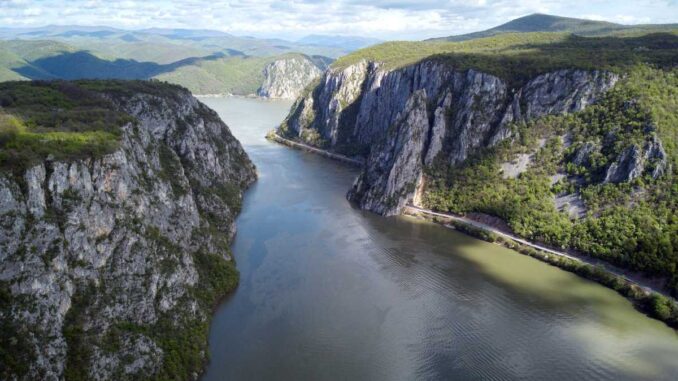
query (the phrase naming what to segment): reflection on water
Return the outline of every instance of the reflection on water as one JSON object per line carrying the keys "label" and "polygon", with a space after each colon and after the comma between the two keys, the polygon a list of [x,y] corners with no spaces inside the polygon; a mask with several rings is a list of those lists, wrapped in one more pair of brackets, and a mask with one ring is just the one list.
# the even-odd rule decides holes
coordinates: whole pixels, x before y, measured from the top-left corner
{"label": "reflection on water", "polygon": [[343,197],[357,173],[354,168],[265,141],[264,134],[283,119],[291,103],[238,98],[215,98],[202,100],[219,113],[243,144],[259,170],[259,180],[247,193],[233,250],[241,273],[241,286],[216,311],[210,335],[211,360],[203,380],[260,379],[353,379],[368,380],[457,379],[676,379],[678,372],[678,338],[675,331],[635,311],[629,303],[614,292],[518,253],[453,232],[439,226],[405,217],[384,218],[353,208]]}

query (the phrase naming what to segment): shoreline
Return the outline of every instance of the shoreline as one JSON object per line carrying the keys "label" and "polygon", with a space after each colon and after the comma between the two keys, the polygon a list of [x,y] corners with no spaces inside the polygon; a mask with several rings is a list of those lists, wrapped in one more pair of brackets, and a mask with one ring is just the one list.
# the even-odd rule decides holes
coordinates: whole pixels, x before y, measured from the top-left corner
{"label": "shoreline", "polygon": [[363,161],[339,154],[335,153],[298,142],[281,137],[277,132],[271,131],[266,136],[267,139],[292,148],[298,149],[303,151],[315,153],[328,158],[346,163],[355,166],[361,167],[364,163]]}
{"label": "shoreline", "polygon": [[293,102],[294,99],[285,98],[281,98],[265,97],[254,94],[243,95],[239,94],[223,93],[218,93],[216,94],[191,94],[196,98],[200,99],[219,98],[234,98],[251,99],[255,99],[269,101],[286,101]]}
{"label": "shoreline", "polygon": [[[632,303],[635,309],[649,317],[665,323],[669,327],[678,330],[678,305],[674,299],[657,290],[641,285],[625,276],[611,271],[600,264],[592,264],[578,257],[556,251],[514,236],[504,233],[486,229],[468,221],[462,217],[440,213],[407,205],[403,215],[421,219],[452,229],[481,240],[499,245],[539,260],[562,270],[567,271],[617,292]],[[665,315],[657,309],[657,301],[660,301],[668,307],[670,311]]]}
{"label": "shoreline", "polygon": [[[613,266],[601,260],[589,261],[581,257],[556,250],[501,231],[488,225],[459,216],[437,212],[415,206],[407,205],[402,214],[426,220],[463,233],[478,239],[497,244],[552,265],[613,290],[630,301],[637,310],[651,318],[661,321],[670,327],[678,330],[678,303],[664,292],[630,279],[621,269],[614,271],[607,266]],[[328,158],[361,167],[365,162],[302,143],[283,138],[276,131],[272,131],[266,135],[267,139],[292,148],[321,155]],[[661,308],[666,307],[667,312]]]}

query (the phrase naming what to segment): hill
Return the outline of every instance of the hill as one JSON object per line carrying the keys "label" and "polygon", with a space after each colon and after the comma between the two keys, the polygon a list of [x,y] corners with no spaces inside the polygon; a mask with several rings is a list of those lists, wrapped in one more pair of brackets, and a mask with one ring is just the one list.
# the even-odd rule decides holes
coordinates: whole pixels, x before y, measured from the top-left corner
{"label": "hill", "polygon": [[429,41],[464,41],[473,39],[493,36],[505,33],[553,32],[563,32],[586,36],[591,36],[634,31],[640,31],[647,32],[647,29],[659,30],[676,28],[678,25],[635,25],[631,26],[601,21],[563,17],[537,13],[522,17],[490,29],[483,31],[460,35],[432,39]]}

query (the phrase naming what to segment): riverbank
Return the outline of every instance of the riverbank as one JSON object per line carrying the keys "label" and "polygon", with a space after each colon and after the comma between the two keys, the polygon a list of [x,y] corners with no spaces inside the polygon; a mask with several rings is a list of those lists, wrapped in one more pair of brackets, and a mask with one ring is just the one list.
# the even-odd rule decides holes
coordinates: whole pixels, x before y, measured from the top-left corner
{"label": "riverbank", "polygon": [[[528,241],[485,224],[460,216],[437,212],[414,206],[409,206],[405,208],[404,214],[432,221],[480,239],[503,246],[591,280],[614,290],[632,302],[635,308],[646,315],[661,321],[673,328],[678,329],[678,305],[675,300],[662,291],[650,285],[631,279],[622,269],[613,269],[611,265],[594,258],[576,256],[571,254]],[[340,161],[353,165],[362,166],[364,162],[305,144],[280,137],[274,130],[265,136],[270,140],[293,148],[318,154],[331,159]]]}
{"label": "riverbank", "polygon": [[309,152],[315,153],[328,158],[346,163],[352,165],[361,167],[365,162],[353,158],[321,149],[305,144],[294,141],[284,138],[279,135],[274,131],[270,131],[266,136],[266,138],[272,141],[294,148]]}
{"label": "riverbank", "polygon": [[542,261],[570,272],[614,290],[632,302],[635,308],[648,316],[663,322],[674,329],[678,329],[678,304],[669,296],[646,285],[642,285],[630,279],[623,273],[606,268],[602,263],[593,263],[581,258],[543,246],[503,232],[481,223],[459,216],[441,213],[413,206],[407,206],[404,212],[405,215],[424,219],[464,233],[485,241],[497,244]]}

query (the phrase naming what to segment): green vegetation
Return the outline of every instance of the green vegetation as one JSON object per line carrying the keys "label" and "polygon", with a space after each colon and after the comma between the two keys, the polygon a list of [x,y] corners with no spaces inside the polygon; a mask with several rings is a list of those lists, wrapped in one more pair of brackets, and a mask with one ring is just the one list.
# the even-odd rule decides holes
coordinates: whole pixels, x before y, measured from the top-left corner
{"label": "green vegetation", "polygon": [[[160,316],[157,322],[151,326],[143,327],[127,324],[127,331],[141,333],[153,339],[163,351],[163,360],[161,369],[149,379],[158,380],[182,380],[191,379],[194,373],[200,373],[204,365],[204,356],[207,345],[210,318],[212,309],[221,298],[237,286],[240,277],[233,261],[226,261],[225,256],[231,257],[230,242],[226,234],[211,227],[207,229],[199,229],[194,233],[204,237],[211,236],[219,249],[220,253],[207,252],[203,247],[193,254],[193,261],[198,272],[198,283],[189,290],[189,295],[184,296],[198,301],[199,312],[190,310],[191,303],[186,299],[172,310]],[[148,236],[156,245],[163,258],[178,258],[181,250],[156,229],[148,227]],[[228,205],[237,209],[238,205]]]}
{"label": "green vegetation", "polygon": [[[224,256],[230,256],[229,241],[225,233],[209,229],[210,230],[195,232],[203,237],[212,234],[217,235],[213,238],[219,241],[219,253],[206,252],[203,248],[191,255],[198,274],[198,283],[191,287],[174,308],[159,315],[155,323],[150,325],[141,325],[128,321],[121,320],[113,324],[104,333],[86,329],[84,323],[88,316],[92,316],[92,308],[99,308],[94,301],[113,297],[109,294],[116,291],[108,289],[104,286],[95,287],[91,284],[79,284],[73,298],[73,303],[66,316],[63,333],[68,345],[67,360],[64,378],[69,381],[90,379],[89,370],[94,346],[110,353],[122,350],[124,340],[144,335],[154,341],[162,351],[162,361],[159,369],[145,379],[154,380],[181,380],[192,379],[194,374],[201,372],[204,365],[212,309],[221,298],[237,286],[240,277],[233,261],[226,260]],[[159,265],[171,271],[175,270],[183,250],[161,233],[159,229],[152,226],[138,227],[139,230],[153,247],[148,248],[155,258],[160,260]],[[193,301],[197,302],[197,310],[193,310]]]}
{"label": "green vegetation", "polygon": [[[546,117],[527,123],[513,125],[514,139],[475,155],[458,167],[439,162],[427,169],[430,180],[424,202],[430,208],[454,213],[481,212],[501,217],[519,235],[562,248],[572,248],[632,270],[641,271],[654,276],[671,278],[670,286],[675,294],[678,280],[678,187],[675,164],[672,171],[655,180],[648,172],[630,183],[602,184],[606,168],[627,148],[633,145],[642,146],[652,135],[647,128],[656,128],[656,133],[665,141],[667,154],[675,161],[676,156],[675,139],[678,129],[675,119],[677,69],[662,70],[640,64],[629,71],[627,77],[598,103],[577,114]],[[566,193],[580,194],[588,210],[582,219],[571,218],[567,213],[557,211],[552,199]],[[514,178],[502,178],[500,163],[511,161],[518,153],[533,153],[534,162],[527,171]],[[584,143],[591,143],[598,147],[581,166],[572,162],[574,154]],[[567,171],[571,178],[552,185],[551,176]],[[568,134],[573,144],[565,150],[559,137]],[[548,140],[542,148],[537,147],[539,138]]]}
{"label": "green vegetation", "polygon": [[8,285],[5,281],[0,281],[0,378],[5,379],[9,379],[13,376],[21,377],[25,376],[29,369],[29,364],[34,361],[35,355],[33,346],[30,340],[30,328],[14,320],[11,315],[13,311],[13,306],[17,301],[13,295]]}
{"label": "green vegetation", "polygon": [[313,129],[304,129],[301,134],[300,139],[306,143],[316,147],[325,148],[328,146],[328,142],[319,134],[317,130]]}
{"label": "green vegetation", "polygon": [[[50,157],[56,160],[66,160],[94,157],[111,152],[119,147],[123,126],[137,121],[118,106],[140,95],[150,95],[149,101],[155,108],[187,94],[187,89],[157,81],[83,80],[73,82],[57,81],[13,82],[0,84],[0,146],[1,170],[21,171],[35,162],[43,161]],[[103,303],[114,298],[117,291],[106,286],[107,276],[100,278],[97,287],[92,283],[77,283],[71,306],[66,315],[62,332],[68,348],[64,374],[66,381],[91,379],[90,368],[96,348],[109,352],[123,351],[142,336],[148,337],[160,347],[163,355],[159,370],[149,378],[160,380],[185,380],[200,372],[204,365],[211,311],[217,301],[238,284],[238,273],[232,261],[226,259],[230,254],[229,220],[220,216],[210,216],[216,221],[213,225],[201,209],[204,227],[195,231],[195,243],[209,242],[191,254],[199,277],[197,284],[189,288],[172,310],[160,313],[155,324],[142,326],[126,321],[117,322],[103,332],[87,323],[93,316],[97,316]],[[0,328],[4,329],[0,337],[0,379],[25,374],[34,358],[31,334],[46,335],[39,328],[22,326],[10,313],[19,303],[4,283],[0,282]],[[142,225],[140,221],[130,215],[116,222],[147,239],[137,241],[135,245],[149,245],[135,250],[148,249],[149,259],[162,272],[170,274],[177,269],[186,249],[176,244],[157,228]],[[179,174],[182,163],[170,146],[159,144],[157,148],[160,165],[159,176],[170,184],[176,197],[185,194],[191,190]],[[241,192],[238,183],[225,182],[212,187],[190,184],[201,197],[213,197],[211,201],[222,203],[227,216],[240,210]],[[81,201],[77,191],[64,191],[61,208],[48,207],[44,218],[63,228],[69,207]],[[41,258],[48,266],[60,249],[61,241],[54,241]],[[245,153],[231,157],[235,165],[250,165]],[[202,105],[197,112],[202,117],[213,119],[217,115]],[[227,149],[224,135],[214,136],[223,151]],[[177,120],[178,129],[187,123],[198,123],[192,120]],[[87,262],[75,261],[70,266],[87,266]],[[121,355],[122,365],[134,360]],[[122,366],[114,372],[113,377],[122,376]],[[35,254],[38,247],[21,248]],[[103,236],[96,239],[97,244],[109,238]]]}
{"label": "green vegetation", "polygon": [[311,60],[317,65],[322,67],[327,65],[326,58],[322,57],[309,57],[295,53],[287,53],[282,55],[261,57],[255,56],[212,56],[195,59],[188,65],[182,65],[174,64],[172,70],[157,75],[153,78],[172,83],[182,84],[195,94],[222,94],[227,93],[241,95],[255,94],[265,79],[263,71],[268,64],[276,60],[299,57],[304,57]]}
{"label": "green vegetation", "polygon": [[445,63],[458,70],[472,69],[496,75],[516,87],[542,73],[565,68],[626,70],[640,63],[646,63],[667,66],[673,65],[678,44],[678,29],[669,32],[630,37],[582,37],[564,33],[510,33],[467,41],[457,42],[389,42],[355,52],[336,60],[332,67],[340,70],[363,59],[379,62],[386,68],[400,68],[425,60],[433,60]]}
{"label": "green vegetation", "polygon": [[500,34],[509,33],[548,32],[565,32],[583,36],[618,35],[628,35],[641,32],[647,33],[669,29],[676,28],[677,24],[667,25],[640,25],[630,26],[601,21],[563,17],[541,14],[534,14],[519,18],[493,28],[483,31],[460,35],[433,39],[430,41],[462,41],[492,36]]}
{"label": "green vegetation", "polygon": [[76,290],[72,298],[71,306],[66,315],[62,331],[68,348],[66,362],[64,372],[64,379],[70,381],[84,381],[90,379],[87,369],[92,354],[92,350],[89,343],[92,339],[91,334],[85,331],[84,324],[86,317],[86,310],[93,300],[96,292],[96,287],[92,284],[81,284]]}
{"label": "green vegetation", "polygon": [[153,81],[91,80],[72,81],[52,81],[12,82],[0,83],[0,168],[8,169],[18,172],[48,157],[58,160],[70,160],[88,157],[99,157],[117,149],[121,135],[121,127],[126,124],[135,122],[134,118],[116,108],[102,93],[118,101],[124,101],[136,95],[145,94],[161,97],[176,98],[185,90],[179,86]]}
{"label": "green vegetation", "polygon": [[[193,374],[201,372],[204,365],[204,354],[206,350],[209,330],[209,317],[214,306],[221,298],[237,286],[239,278],[239,274],[232,261],[226,261],[222,255],[214,253],[208,253],[201,250],[193,255],[193,259],[198,271],[199,281],[190,291],[191,296],[197,300],[201,311],[200,315],[196,316],[194,312],[177,308],[159,317],[157,323],[150,327],[136,327],[136,329],[154,339],[163,351],[163,361],[160,370],[149,379],[156,380],[182,380],[191,379]],[[230,251],[226,245],[227,254],[230,255]]]}
{"label": "green vegetation", "polygon": [[190,65],[180,66],[171,71],[157,75],[157,79],[173,83],[183,84],[195,94],[220,94],[227,93],[247,95],[255,93],[264,80],[263,68],[278,57],[258,57],[236,56],[234,57],[203,58]]}
{"label": "green vegetation", "polygon": [[188,187],[181,180],[183,177],[182,172],[182,168],[180,160],[174,151],[165,144],[159,144],[159,156],[161,168],[159,175],[160,178],[170,183],[174,196],[178,198],[188,193]]}
{"label": "green vegetation", "polygon": [[631,301],[636,309],[661,321],[674,328],[678,329],[678,303],[657,293],[647,292],[638,286],[622,278],[611,273],[601,266],[596,266],[561,256],[551,254],[503,237],[462,222],[442,217],[430,217],[415,213],[415,216],[433,220],[433,222],[441,224],[485,241],[503,246],[578,275],[601,284],[614,290]]}
{"label": "green vegetation", "polygon": [[61,82],[10,82],[0,84],[0,167],[20,170],[51,155],[56,159],[73,159],[82,157],[97,156],[111,152],[117,147],[121,126],[132,121],[131,116],[115,110],[112,104],[99,95],[87,90],[75,83]]}

